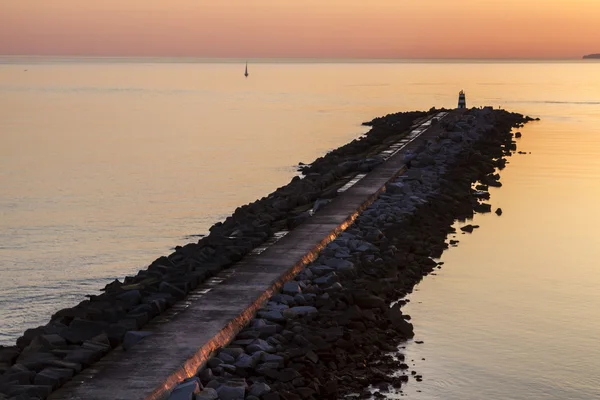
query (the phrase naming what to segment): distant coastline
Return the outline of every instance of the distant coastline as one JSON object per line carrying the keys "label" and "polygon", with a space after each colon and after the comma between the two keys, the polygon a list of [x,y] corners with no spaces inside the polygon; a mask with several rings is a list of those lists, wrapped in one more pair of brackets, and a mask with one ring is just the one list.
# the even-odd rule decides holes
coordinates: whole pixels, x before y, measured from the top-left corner
{"label": "distant coastline", "polygon": [[585,55],[584,54],[583,59],[600,59],[600,53],[595,53],[597,54],[593,54]]}

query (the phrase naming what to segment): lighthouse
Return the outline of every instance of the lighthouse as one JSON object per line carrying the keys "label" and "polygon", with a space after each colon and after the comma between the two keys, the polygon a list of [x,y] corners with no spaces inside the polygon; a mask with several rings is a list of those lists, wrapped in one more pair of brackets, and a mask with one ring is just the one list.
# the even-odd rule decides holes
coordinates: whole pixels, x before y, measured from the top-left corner
{"label": "lighthouse", "polygon": [[462,89],[459,93],[458,106],[459,109],[465,109],[466,107],[466,103],[465,94],[463,90]]}

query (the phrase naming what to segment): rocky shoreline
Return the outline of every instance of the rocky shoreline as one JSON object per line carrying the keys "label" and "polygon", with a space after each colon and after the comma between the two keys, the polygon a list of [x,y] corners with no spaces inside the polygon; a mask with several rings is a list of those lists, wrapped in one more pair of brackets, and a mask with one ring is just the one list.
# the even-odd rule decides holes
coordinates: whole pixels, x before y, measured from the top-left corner
{"label": "rocky shoreline", "polygon": [[210,234],[197,242],[177,247],[174,253],[157,259],[147,269],[139,271],[137,275],[126,277],[123,282],[117,280],[107,285],[102,295],[91,295],[75,307],[64,309],[55,313],[48,324],[28,330],[17,340],[16,346],[0,347],[0,398],[45,398],[83,369],[92,365],[116,346],[130,346],[143,335],[138,331],[150,320],[184,298],[195,287],[241,259],[248,253],[269,241],[279,232],[290,230],[311,216],[313,212],[338,194],[338,189],[358,173],[367,173],[385,160],[379,154],[392,143],[404,137],[415,120],[424,119],[433,112],[407,112],[389,115],[382,119],[376,119],[371,130],[364,136],[327,154],[308,165],[301,165],[300,169],[305,175],[303,179],[296,177],[289,183],[262,199],[239,208],[223,222],[215,224],[210,230]]}
{"label": "rocky shoreline", "polygon": [[[443,121],[439,136],[421,146],[418,152],[410,157],[410,169],[388,185],[384,194],[359,216],[353,225],[327,246],[315,261],[301,272],[267,303],[229,345],[220,349],[196,377],[187,380],[174,390],[169,399],[276,400],[360,398],[384,398],[387,392],[398,392],[411,376],[418,381],[422,377],[409,369],[398,349],[402,342],[414,335],[409,316],[401,313],[402,300],[423,277],[442,265],[435,261],[453,241],[447,242],[448,235],[457,232],[452,226],[455,220],[468,220],[476,213],[492,212],[487,190],[489,186],[501,186],[496,170],[505,168],[507,157],[517,151],[511,130],[531,120],[519,114],[486,108],[470,110],[454,121]],[[477,226],[467,225],[462,230],[470,233]]]}

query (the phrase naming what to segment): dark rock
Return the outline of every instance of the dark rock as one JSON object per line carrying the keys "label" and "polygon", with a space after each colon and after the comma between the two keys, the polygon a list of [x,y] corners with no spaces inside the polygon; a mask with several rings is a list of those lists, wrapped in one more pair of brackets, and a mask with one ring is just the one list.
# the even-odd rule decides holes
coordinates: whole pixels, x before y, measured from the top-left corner
{"label": "dark rock", "polygon": [[175,387],[169,396],[168,400],[194,400],[194,394],[199,393],[202,388],[202,385],[200,381],[197,377],[193,377],[180,384]]}
{"label": "dark rock", "polygon": [[460,228],[462,231],[470,233],[474,230],[474,226],[470,224],[469,224]]}
{"label": "dark rock", "polygon": [[68,329],[61,333],[61,336],[66,339],[69,343],[78,344],[82,344],[86,340],[90,339],[108,330],[109,324],[104,322],[84,320],[83,319],[75,318],[70,324]]}
{"label": "dark rock", "polygon": [[316,363],[320,360],[319,359],[318,355],[311,350],[309,350],[306,354],[306,358],[313,363],[317,364]]}
{"label": "dark rock", "polygon": [[228,364],[233,364],[235,361],[235,357],[225,352],[221,351],[217,357],[223,361],[223,363]]}
{"label": "dark rock", "polygon": [[258,357],[251,356],[246,354],[241,354],[235,362],[234,365],[237,368],[248,369],[252,369],[257,365],[258,361]]}
{"label": "dark rock", "polygon": [[263,352],[262,357],[263,362],[271,364],[275,364],[277,368],[283,368],[285,363],[285,360],[283,356],[276,354],[272,354],[264,353]]}
{"label": "dark rock", "polygon": [[277,376],[277,379],[282,382],[289,382],[296,378],[301,377],[300,373],[294,369],[290,368],[286,368],[282,370],[281,370]]}
{"label": "dark rock", "polygon": [[284,316],[290,315],[297,316],[301,316],[310,315],[318,313],[318,309],[312,306],[297,306],[283,311]]}
{"label": "dark rock", "polygon": [[244,400],[245,396],[245,388],[240,386],[235,386],[221,385],[217,390],[218,395],[220,400]]}
{"label": "dark rock", "polygon": [[[244,354],[244,350],[242,348],[238,347],[226,347],[222,349],[221,348],[221,353],[226,353],[230,355],[236,359],[240,356]],[[258,338],[258,336],[257,336],[253,338]]]}
{"label": "dark rock", "polygon": [[30,397],[44,399],[49,396],[52,391],[52,386],[48,385],[11,385],[9,389],[5,392],[9,397],[12,396],[26,395]]}
{"label": "dark rock", "polygon": [[137,305],[141,302],[142,296],[139,290],[127,290],[117,296],[117,298],[125,303],[131,308]]}
{"label": "dark rock", "polygon": [[211,368],[215,368],[223,364],[223,361],[220,359],[216,357],[211,357],[207,362],[207,366]]}
{"label": "dark rock", "polygon": [[497,208],[495,212],[498,216],[502,215],[503,212],[501,208]]}
{"label": "dark rock", "polygon": [[247,346],[246,350],[248,353],[252,353],[260,351],[271,353],[275,351],[275,349],[267,342],[261,339],[255,339],[251,344]]}
{"label": "dark rock", "polygon": [[102,357],[105,351],[99,350],[93,350],[81,348],[82,349],[70,350],[63,360],[69,362],[80,364],[86,367],[91,365]]}
{"label": "dark rock", "polygon": [[307,399],[311,398],[316,395],[316,391],[315,390],[308,387],[300,387],[295,389],[295,392],[303,399]]}
{"label": "dark rock", "polygon": [[249,387],[249,394],[253,396],[259,397],[263,396],[271,391],[271,388],[266,383],[262,382],[258,382]]}
{"label": "dark rock", "polygon": [[217,391],[213,388],[204,388],[200,393],[195,395],[195,400],[217,400],[219,397]]}
{"label": "dark rock", "polygon": [[275,392],[271,392],[273,393],[268,393],[264,395],[263,396],[263,400],[281,400],[279,393]]}
{"label": "dark rock", "polygon": [[13,382],[20,385],[27,385],[31,384],[35,376],[35,372],[26,370],[28,371],[10,371],[0,375],[0,384],[4,383]]}
{"label": "dark rock", "polygon": [[18,348],[22,350],[29,345],[34,338],[41,335],[45,333],[44,327],[36,327],[38,328],[27,329],[21,337],[17,339],[16,344]]}
{"label": "dark rock", "polygon": [[48,353],[37,352],[27,355],[21,355],[17,360],[17,362],[28,370],[39,371],[43,369],[50,362],[59,360],[58,356]]}
{"label": "dark rock", "polygon": [[285,294],[293,296],[297,294],[300,294],[302,291],[297,282],[293,281],[289,281],[291,282],[287,282],[283,285],[282,292]]}
{"label": "dark rock", "polygon": [[258,317],[274,322],[285,322],[285,318],[280,310],[262,310],[257,313]]}
{"label": "dark rock", "polygon": [[411,338],[414,336],[413,325],[407,321],[402,313],[399,302],[394,305],[394,306],[389,309],[388,313],[388,317],[391,322],[393,327],[399,332],[401,333],[404,338]]}
{"label": "dark rock", "polygon": [[237,369],[234,365],[228,364],[221,364],[219,367],[225,372],[231,374],[235,374]]}
{"label": "dark rock", "polygon": [[181,289],[164,281],[160,283],[159,287],[159,291],[162,293],[167,293],[171,295],[175,298],[180,300],[184,298],[186,298],[185,297],[187,293]]}
{"label": "dark rock", "polygon": [[74,376],[74,372],[72,369],[62,368],[46,368],[36,374],[34,380],[34,385],[45,385],[52,386],[53,390],[61,386]]}
{"label": "dark rock", "polygon": [[479,203],[473,207],[474,210],[479,213],[486,213],[491,212],[491,205],[486,203]]}
{"label": "dark rock", "polygon": [[48,334],[46,335],[42,335],[41,334],[40,339],[43,344],[47,349],[51,349],[63,347],[67,344],[65,339],[59,335],[57,334]]}
{"label": "dark rock", "polygon": [[384,300],[377,296],[364,292],[357,292],[353,293],[354,303],[362,308],[385,308],[386,304]]}
{"label": "dark rock", "polygon": [[21,349],[15,346],[11,346],[7,347],[3,346],[0,346],[0,363],[7,363],[12,364],[16,359],[19,356]]}
{"label": "dark rock", "polygon": [[211,369],[209,368],[204,368],[198,375],[202,382],[209,382],[214,379],[214,377]]}
{"label": "dark rock", "polygon": [[209,381],[207,385],[206,386],[207,388],[211,388],[216,389],[221,386],[221,383],[216,379],[212,379],[214,380]]}

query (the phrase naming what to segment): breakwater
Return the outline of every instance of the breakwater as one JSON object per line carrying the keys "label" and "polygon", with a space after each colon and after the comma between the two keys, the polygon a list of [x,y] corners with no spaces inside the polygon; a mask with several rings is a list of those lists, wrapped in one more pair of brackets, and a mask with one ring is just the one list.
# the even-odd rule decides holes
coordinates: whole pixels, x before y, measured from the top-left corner
{"label": "breakwater", "polygon": [[[405,255],[416,279],[433,266],[428,249],[421,245],[414,249],[401,243],[392,244],[393,230],[414,218],[428,220],[418,211],[435,202],[437,194],[459,193],[460,184],[478,179],[487,184],[495,184],[494,167],[503,167],[502,155],[512,152],[509,128],[526,121],[519,115],[487,109],[470,111],[468,115],[454,113],[430,130],[429,142],[413,143],[411,169],[397,182],[390,182],[384,195],[365,211],[347,233],[322,250],[326,243],[320,237],[311,256],[298,265],[298,270],[317,257],[316,264],[302,271],[294,288],[281,281],[272,290],[283,286],[283,298],[273,298],[264,309],[258,309],[271,293],[251,303],[258,315],[229,347],[208,360],[208,368],[201,371],[200,379],[191,381],[178,390],[196,390],[205,384],[204,396],[213,396],[212,388],[221,398],[239,398],[240,394],[265,398],[294,398],[300,396],[334,397],[347,387],[343,380],[330,378],[335,370],[361,370],[380,343],[380,351],[392,349],[385,341],[410,336],[410,327],[397,307],[388,312],[384,304],[400,293],[385,294],[386,288],[395,287],[394,277],[378,278],[392,256]],[[2,348],[0,362],[4,371],[1,389],[10,396],[21,394],[42,398],[67,381],[76,373],[94,370],[96,360],[112,349],[135,351],[138,346],[130,347],[148,333],[138,331],[153,317],[162,318],[169,306],[182,303],[188,293],[248,255],[263,251],[266,244],[319,216],[319,210],[331,199],[337,200],[349,183],[385,165],[406,140],[412,131],[408,129],[416,118],[432,118],[437,112],[425,113],[406,113],[392,115],[377,121],[368,135],[303,168],[305,179],[296,178],[289,184],[257,202],[239,209],[227,220],[211,228],[211,234],[197,243],[181,247],[169,256],[160,258],[136,276],[108,285],[103,296],[94,296],[74,308],[58,311],[48,325],[27,331],[17,342],[17,347]],[[467,167],[445,193],[435,185],[462,161]],[[487,211],[486,206],[480,205],[468,186],[465,197],[454,198],[464,213],[469,207]],[[176,385],[175,378],[187,378],[199,372],[185,367],[175,376],[154,395],[163,395]],[[376,210],[382,200],[395,195],[392,200],[408,207],[400,210]],[[401,171],[402,163],[386,171],[388,180]],[[373,220],[367,234],[361,231],[361,222]],[[355,313],[340,323],[336,319],[340,313]],[[122,385],[135,389],[135,383],[121,377]],[[221,307],[230,302],[249,300],[231,297],[222,301]],[[450,205],[447,217],[460,217]],[[435,250],[436,254],[443,250],[444,235]],[[303,375],[311,362],[316,372]],[[231,326],[229,334],[234,334],[244,326]],[[366,355],[362,361],[344,353]],[[370,373],[384,375],[386,371],[370,368]],[[369,283],[369,276],[375,277],[376,287]],[[403,278],[407,289],[412,280]],[[152,334],[141,344],[155,339]],[[256,370],[262,365],[265,375]],[[292,270],[285,280],[298,271]]]}

